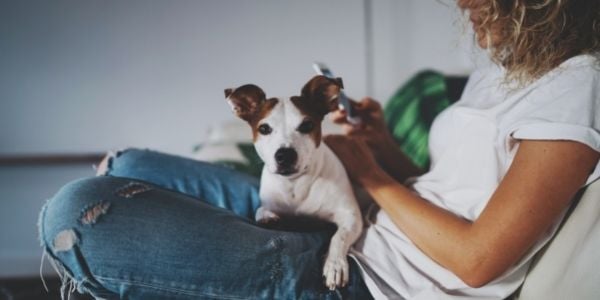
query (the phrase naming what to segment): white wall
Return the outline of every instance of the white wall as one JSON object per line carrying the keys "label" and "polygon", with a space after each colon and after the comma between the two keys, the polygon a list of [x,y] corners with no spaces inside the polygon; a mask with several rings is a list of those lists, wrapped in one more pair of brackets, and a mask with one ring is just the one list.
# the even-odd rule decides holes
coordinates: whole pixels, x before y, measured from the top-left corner
{"label": "white wall", "polygon": [[[147,147],[180,154],[189,154],[194,144],[202,140],[208,126],[234,119],[223,99],[223,88],[251,82],[258,84],[270,95],[289,95],[298,93],[303,83],[314,74],[310,64],[315,60],[326,61],[338,75],[343,76],[349,94],[357,98],[367,94],[383,101],[406,79],[420,69],[433,68],[452,74],[467,74],[472,68],[472,40],[459,23],[459,14],[451,0],[371,0],[373,29],[368,39],[365,35],[364,0],[310,0],[294,1],[268,0],[156,1],[134,0],[57,0],[53,1],[1,0],[0,5],[0,155],[101,151],[128,146]],[[40,251],[36,235],[37,213],[43,202],[69,180],[93,174],[89,166],[39,167],[0,167],[0,277],[37,275]],[[366,41],[371,41],[372,57],[367,57]],[[373,63],[372,74],[366,74],[367,63]]]}
{"label": "white wall", "polygon": [[[2,105],[0,112],[0,154],[15,153],[80,152],[100,151],[128,146],[149,147],[186,155],[201,138],[207,126],[232,118],[222,94],[225,88],[248,83],[255,83],[264,88],[268,95],[297,95],[302,86],[314,73],[311,65],[314,60],[327,61],[336,72],[343,75],[349,92],[363,95],[365,78],[362,0],[245,1],[221,0],[202,1],[92,0],[63,0],[49,1],[11,0],[0,3],[0,97]],[[333,17],[342,8],[344,17]]]}
{"label": "white wall", "polygon": [[424,69],[434,69],[450,75],[467,75],[471,73],[475,65],[480,63],[482,52],[474,44],[470,24],[465,23],[466,19],[458,8],[453,0],[373,0],[373,40],[374,56],[373,61],[375,68],[373,76],[374,87],[373,96],[383,102],[389,98],[399,86],[417,72]]}

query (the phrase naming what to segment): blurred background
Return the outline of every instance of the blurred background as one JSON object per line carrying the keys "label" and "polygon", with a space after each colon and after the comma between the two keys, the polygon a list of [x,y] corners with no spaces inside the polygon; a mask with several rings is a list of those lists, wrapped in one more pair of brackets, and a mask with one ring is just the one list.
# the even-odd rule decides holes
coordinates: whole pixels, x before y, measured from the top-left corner
{"label": "blurred background", "polygon": [[[91,166],[105,151],[133,146],[153,149],[188,156],[215,126],[235,120],[224,100],[223,89],[249,83],[260,85],[269,96],[288,96],[298,94],[304,83],[313,75],[312,61],[326,62],[336,75],[343,77],[347,93],[356,99],[369,95],[384,103],[402,83],[419,70],[434,69],[447,74],[467,75],[475,68],[481,55],[475,46],[470,30],[453,0],[195,0],[160,1],[156,0],[0,0],[0,278],[33,278],[38,276],[41,255],[36,228],[37,214],[44,201],[70,180],[95,174]],[[44,266],[43,273],[52,274],[51,267]]]}

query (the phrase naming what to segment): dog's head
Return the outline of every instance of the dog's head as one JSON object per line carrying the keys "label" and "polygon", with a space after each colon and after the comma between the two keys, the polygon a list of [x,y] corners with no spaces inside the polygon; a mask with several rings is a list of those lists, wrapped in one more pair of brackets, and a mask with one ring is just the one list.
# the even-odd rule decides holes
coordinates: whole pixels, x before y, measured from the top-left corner
{"label": "dog's head", "polygon": [[322,76],[315,76],[303,86],[300,96],[293,96],[289,98],[267,98],[263,90],[257,86],[252,84],[244,85],[234,89],[225,89],[225,95],[234,113],[250,125],[256,150],[270,172],[286,176],[304,173],[308,168],[313,152],[321,145],[321,124],[325,115],[331,111],[337,109],[339,91],[343,87],[341,78],[333,79]]}

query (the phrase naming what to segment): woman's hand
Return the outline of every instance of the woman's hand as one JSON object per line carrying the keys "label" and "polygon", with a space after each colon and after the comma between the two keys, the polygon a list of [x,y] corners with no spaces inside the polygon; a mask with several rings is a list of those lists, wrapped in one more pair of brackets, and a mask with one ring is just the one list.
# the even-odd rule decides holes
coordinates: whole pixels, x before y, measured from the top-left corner
{"label": "woman's hand", "polygon": [[380,104],[371,98],[366,97],[359,102],[351,101],[356,114],[361,118],[361,124],[357,125],[353,125],[347,122],[345,111],[339,110],[332,113],[331,117],[334,122],[342,126],[346,135],[354,139],[358,139],[367,145],[375,157],[376,161],[384,168],[387,173],[400,182],[404,182],[407,178],[423,174],[424,171],[414,164],[410,158],[405,154],[395,142],[392,136],[387,129],[382,108]]}
{"label": "woman's hand", "polygon": [[324,137],[325,143],[332,149],[343,164],[351,180],[357,183],[362,184],[363,179],[380,170],[380,168],[368,146],[362,138],[342,135],[329,135]]}
{"label": "woman's hand", "polygon": [[367,97],[358,102],[351,101],[354,111],[361,119],[361,123],[357,125],[349,124],[346,118],[346,112],[342,110],[334,111],[331,116],[333,122],[342,126],[345,134],[354,137],[360,137],[369,147],[378,159],[382,157],[386,147],[388,147],[394,144],[393,140],[387,129],[381,105],[374,99]]}

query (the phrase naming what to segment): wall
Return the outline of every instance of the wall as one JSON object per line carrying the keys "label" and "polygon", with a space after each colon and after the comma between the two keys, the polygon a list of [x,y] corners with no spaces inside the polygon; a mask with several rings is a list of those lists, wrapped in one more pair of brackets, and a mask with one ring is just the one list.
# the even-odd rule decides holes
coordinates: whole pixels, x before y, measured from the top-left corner
{"label": "wall", "polygon": [[486,62],[482,51],[474,44],[472,29],[453,0],[412,0],[408,1],[384,0],[372,1],[373,7],[373,32],[372,36],[374,73],[372,73],[374,85],[372,96],[383,102],[394,93],[399,86],[417,72],[424,69],[434,69],[450,75],[468,75],[478,65]]}
{"label": "wall", "polygon": [[[53,1],[11,0],[0,3],[0,52],[0,98],[2,102],[0,113],[0,153],[80,152],[101,151],[128,146],[148,147],[186,155],[202,137],[207,126],[233,118],[224,100],[223,89],[247,83],[257,83],[270,95],[296,95],[303,85],[314,73],[311,65],[314,60],[326,61],[344,78],[350,93],[365,94],[363,11],[362,0],[304,1],[285,1],[271,0],[249,1],[217,0],[209,1],[148,1],[144,0],[110,1],[57,0]],[[344,18],[332,18],[332,13],[344,6]]]}
{"label": "wall", "polygon": [[[223,99],[223,88],[251,82],[261,85],[269,95],[294,95],[313,73],[311,63],[316,60],[327,62],[337,74],[343,76],[349,94],[358,98],[366,94],[384,101],[413,73],[424,68],[435,68],[447,73],[468,74],[472,68],[474,50],[469,31],[459,24],[460,15],[454,7],[454,1],[414,0],[245,1],[221,0],[208,1],[80,0],[37,1],[29,0],[0,0],[0,155],[24,154],[97,152],[129,146],[147,147],[185,155],[201,140],[210,126],[234,119]],[[40,257],[35,225],[39,208],[61,185],[75,178],[93,175],[89,165],[61,166],[0,167],[0,276],[36,276]]]}
{"label": "wall", "polygon": [[[0,167],[0,190],[2,194],[0,205],[0,278],[11,276],[36,276],[39,271],[42,251],[38,239],[37,220],[39,211],[45,201],[65,183],[79,178],[92,176],[94,172],[91,165],[70,165],[66,166],[24,166]],[[53,274],[53,270],[46,261],[43,270],[45,274]]]}

